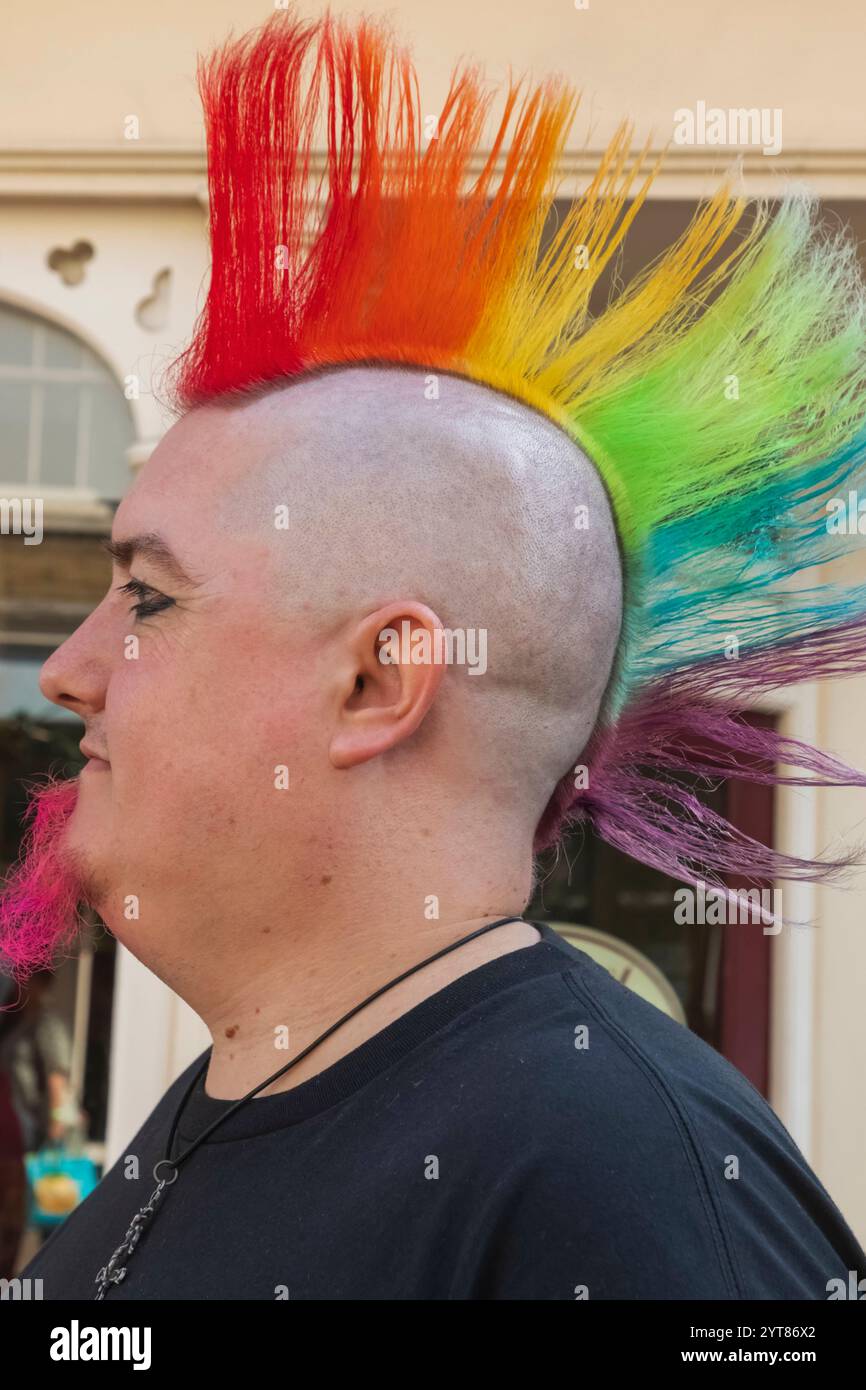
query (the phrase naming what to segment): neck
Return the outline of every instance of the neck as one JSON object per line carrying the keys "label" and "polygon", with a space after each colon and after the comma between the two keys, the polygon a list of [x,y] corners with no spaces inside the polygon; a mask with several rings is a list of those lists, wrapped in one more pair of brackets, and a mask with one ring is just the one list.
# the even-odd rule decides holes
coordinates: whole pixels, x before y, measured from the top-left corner
{"label": "neck", "polygon": [[[222,1099],[239,1099],[301,1052],[367,996],[429,956],[500,917],[518,916],[518,905],[487,916],[425,924],[421,929],[382,932],[381,924],[362,920],[347,928],[305,932],[279,970],[269,970],[267,980],[260,977],[238,978],[221,1007],[206,1019],[214,1042],[205,1084],[208,1095]],[[410,976],[361,1010],[259,1095],[267,1096],[288,1090],[326,1069],[404,1013],[463,974],[502,954],[532,945],[540,938],[537,930],[523,921],[513,921],[484,934]]]}
{"label": "neck", "polygon": [[281,873],[262,873],[261,863],[279,863],[275,846],[252,862],[198,864],[192,855],[182,903],[175,883],[142,894],[150,907],[143,926],[98,908],[111,932],[201,1016],[214,1041],[204,1088],[215,1099],[239,1099],[317,1042],[310,1054],[258,1094],[264,1097],[288,1090],[323,1071],[433,993],[500,954],[534,944],[539,934],[525,922],[504,925],[455,950],[389,989],[321,1043],[319,1037],[370,995],[427,958],[499,918],[520,918],[530,897],[532,878],[531,833],[526,825],[495,824],[474,807],[471,815],[456,807],[437,836],[429,819],[405,816],[401,835],[381,816],[336,817],[333,832],[296,840],[296,854]]}

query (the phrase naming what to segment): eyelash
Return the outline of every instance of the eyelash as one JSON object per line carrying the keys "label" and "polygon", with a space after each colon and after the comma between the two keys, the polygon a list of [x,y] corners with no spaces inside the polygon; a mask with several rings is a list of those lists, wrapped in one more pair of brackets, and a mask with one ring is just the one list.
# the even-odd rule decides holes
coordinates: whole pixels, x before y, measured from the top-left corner
{"label": "eyelash", "polygon": [[[162,594],[148,586],[133,578],[124,585],[116,586],[118,592],[129,594],[138,598],[139,602],[132,605],[130,612],[134,613],[139,620],[168,608],[174,604],[174,599]],[[148,594],[156,595],[156,598],[146,599]]]}

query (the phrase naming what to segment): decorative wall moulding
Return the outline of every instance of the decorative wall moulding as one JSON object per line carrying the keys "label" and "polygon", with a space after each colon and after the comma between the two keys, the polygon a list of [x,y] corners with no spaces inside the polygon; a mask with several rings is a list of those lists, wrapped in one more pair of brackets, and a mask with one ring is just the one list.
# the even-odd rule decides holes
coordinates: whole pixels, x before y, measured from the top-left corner
{"label": "decorative wall moulding", "polygon": [[0,197],[7,199],[97,201],[206,203],[206,163],[202,150],[175,148],[136,148],[25,148],[0,150]]}
{"label": "decorative wall moulding", "polygon": [[[34,200],[88,200],[166,202],[204,205],[207,201],[205,156],[201,148],[107,148],[67,148],[0,149],[0,198]],[[804,183],[822,198],[866,198],[866,150],[785,149],[777,156],[764,156],[759,149],[671,146],[651,191],[654,198],[689,199],[707,195],[727,171],[741,161],[743,191],[753,194],[775,195],[791,180]],[[581,190],[598,167],[599,149],[566,152],[560,164],[560,197],[568,198]],[[324,156],[318,152],[312,159],[311,176],[316,181],[324,171]],[[480,152],[473,163],[473,173],[481,170],[485,156]],[[648,165],[661,151],[653,150]]]}

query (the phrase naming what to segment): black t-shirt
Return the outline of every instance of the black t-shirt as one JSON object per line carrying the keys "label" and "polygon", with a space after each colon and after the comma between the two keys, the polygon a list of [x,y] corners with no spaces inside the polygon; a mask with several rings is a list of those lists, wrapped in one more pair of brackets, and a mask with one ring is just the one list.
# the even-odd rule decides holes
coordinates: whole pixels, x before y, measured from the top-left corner
{"label": "black t-shirt", "polygon": [[[463,1299],[827,1299],[829,1281],[866,1277],[866,1255],[786,1130],[753,1085],[701,1039],[634,994],[546,925],[538,924],[543,940],[486,963],[432,995],[318,1075],[286,1093],[250,1100],[183,1164],[132,1258],[124,1281],[108,1290],[107,1299],[343,1300]],[[93,1298],[95,1278],[154,1189],[153,1166],[164,1154],[173,1116],[205,1052],[172,1085],[97,1189],[50,1238],[22,1274],[41,1279],[48,1300]],[[233,1104],[207,1096],[200,1079],[185,1108],[173,1156]]]}

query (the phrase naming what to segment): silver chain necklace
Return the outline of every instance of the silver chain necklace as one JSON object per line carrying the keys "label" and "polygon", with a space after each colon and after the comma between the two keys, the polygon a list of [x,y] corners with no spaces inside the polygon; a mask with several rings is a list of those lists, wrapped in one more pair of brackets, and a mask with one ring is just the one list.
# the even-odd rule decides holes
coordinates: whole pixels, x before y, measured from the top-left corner
{"label": "silver chain necklace", "polygon": [[[181,1154],[174,1159],[170,1157],[177,1127],[189,1096],[210,1063],[212,1047],[186,1090],[173,1119],[166,1148],[166,1157],[158,1161],[153,1168],[153,1177],[157,1185],[146,1204],[135,1214],[120,1244],[95,1277],[98,1286],[95,1300],[102,1300],[113,1285],[119,1284],[126,1276],[128,1264],[144,1232],[152,1222],[160,1207],[165,1190],[176,1182],[180,1167],[217,1127],[261,1091],[299,1062],[348,1020],[387,991],[424,967],[470,941],[502,925],[525,920],[520,917],[506,917],[480,928],[430,956],[378,989],[337,1021],[293,1059],[235,1103],[215,1121]],[[159,1176],[162,1167],[172,1170],[172,1176]]]}

